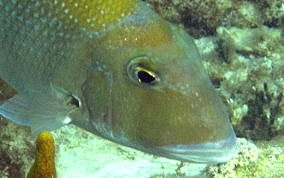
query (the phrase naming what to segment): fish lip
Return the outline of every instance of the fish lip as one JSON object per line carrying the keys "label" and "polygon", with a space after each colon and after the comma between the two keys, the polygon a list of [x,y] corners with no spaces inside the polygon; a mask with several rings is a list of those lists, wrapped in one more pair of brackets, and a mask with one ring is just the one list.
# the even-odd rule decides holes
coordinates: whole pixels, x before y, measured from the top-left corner
{"label": "fish lip", "polygon": [[229,161],[233,156],[236,150],[236,137],[234,131],[231,132],[231,133],[226,139],[220,140],[216,142],[211,142],[202,144],[188,145],[182,145],[164,146],[160,148],[167,153],[170,157],[181,160],[186,161],[200,163],[223,163]]}

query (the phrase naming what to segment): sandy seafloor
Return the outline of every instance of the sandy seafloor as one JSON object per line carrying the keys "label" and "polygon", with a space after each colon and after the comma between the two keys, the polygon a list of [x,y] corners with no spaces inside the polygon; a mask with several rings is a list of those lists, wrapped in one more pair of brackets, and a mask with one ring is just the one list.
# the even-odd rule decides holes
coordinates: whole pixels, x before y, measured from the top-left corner
{"label": "sandy seafloor", "polygon": [[[56,165],[59,178],[116,177],[230,177],[276,177],[284,177],[284,38],[283,26],[284,20],[284,0],[194,0],[190,1],[182,0],[165,1],[161,0],[148,0],[154,9],[164,17],[172,22],[184,27],[193,36],[203,58],[203,62],[214,85],[227,106],[235,130],[238,137],[236,154],[232,160],[225,164],[211,165],[185,163],[151,155],[110,142],[80,129],[72,125],[66,126],[53,132],[56,143]],[[0,178],[13,177],[22,178],[33,163],[35,151],[34,139],[30,135],[29,129],[15,124],[0,117]]]}

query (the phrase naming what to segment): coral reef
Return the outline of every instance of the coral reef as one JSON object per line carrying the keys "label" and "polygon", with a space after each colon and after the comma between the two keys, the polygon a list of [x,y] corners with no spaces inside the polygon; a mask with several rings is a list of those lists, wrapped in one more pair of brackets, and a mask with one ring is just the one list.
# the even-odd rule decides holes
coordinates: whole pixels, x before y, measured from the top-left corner
{"label": "coral reef", "polygon": [[257,147],[252,143],[247,141],[244,139],[238,139],[238,150],[235,157],[230,161],[228,163],[209,167],[206,176],[210,177],[221,178],[247,177],[283,177],[284,173],[283,168],[284,170],[284,136],[275,138],[271,141],[264,141],[256,142]]}
{"label": "coral reef", "polygon": [[209,167],[208,170],[207,174],[210,176],[217,177],[236,177],[237,175],[236,169],[244,169],[248,167],[250,165],[255,164],[258,159],[259,155],[259,151],[258,149],[253,143],[249,142],[245,139],[238,139],[237,142],[237,150],[233,159],[228,162],[229,163]]}
{"label": "coral reef", "polygon": [[199,37],[216,34],[216,30],[219,26],[223,26],[228,27],[232,26],[244,28],[253,28],[258,27],[262,25],[267,25],[271,27],[279,27],[281,23],[280,18],[284,16],[283,5],[283,0],[249,0],[251,1],[243,0],[175,0],[171,1],[159,0],[144,0],[147,2],[166,19],[177,24],[181,24],[186,27],[190,34],[195,37]]}
{"label": "coral reef", "polygon": [[33,148],[32,140],[30,134],[29,129],[25,127],[17,125],[0,117],[0,177],[3,178],[14,178],[12,177],[23,178],[25,175],[25,170],[31,166],[32,159],[34,158],[35,152]]}
{"label": "coral reef", "polygon": [[217,36],[204,38],[200,39],[196,41],[204,60],[204,64],[213,82],[228,105],[232,121],[238,136],[243,136],[252,139],[270,139],[279,132],[283,132],[284,95],[284,82],[283,78],[284,74],[284,42],[279,29],[262,26],[254,29],[230,27],[232,28],[219,27],[217,30]]}

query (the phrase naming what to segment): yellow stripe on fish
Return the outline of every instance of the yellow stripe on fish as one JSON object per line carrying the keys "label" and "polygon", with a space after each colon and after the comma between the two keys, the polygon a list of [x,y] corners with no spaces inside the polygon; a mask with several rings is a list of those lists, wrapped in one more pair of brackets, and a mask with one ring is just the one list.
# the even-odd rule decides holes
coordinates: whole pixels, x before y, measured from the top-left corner
{"label": "yellow stripe on fish", "polygon": [[[159,45],[170,41],[172,36],[171,31],[165,21],[148,9],[147,7],[141,6],[141,2],[137,0],[83,0],[79,1],[73,0],[32,1],[32,3],[20,3],[16,0],[14,0],[7,2],[9,0],[0,0],[0,8],[4,10],[4,14],[14,17],[21,23],[22,23],[26,26],[31,26],[35,33],[35,35],[46,36],[58,36],[58,37],[66,40],[75,39],[81,39],[76,29],[80,28],[82,31],[81,36],[84,32],[88,38],[96,38],[105,37],[105,32],[108,32],[110,42],[109,46],[116,46],[121,45],[134,46]],[[7,7],[1,8],[1,1],[3,5],[9,4],[9,8]],[[152,22],[148,20],[152,18]]]}
{"label": "yellow stripe on fish", "polygon": [[[139,18],[146,18],[148,17],[134,17],[142,15],[139,13],[141,7],[138,0],[84,0],[80,1],[66,0],[57,0],[57,7],[63,11],[66,15],[64,20],[71,20],[71,23],[75,23],[82,27],[90,34],[94,34],[106,31],[111,31],[108,35],[111,42],[111,46],[117,46],[122,44],[129,46],[135,46],[156,45],[165,43],[170,41],[170,37],[171,37],[169,28],[165,24],[163,28],[159,27],[165,22],[160,19],[154,14],[145,14],[145,16],[149,15],[157,17],[157,21],[153,22],[151,25],[144,27],[146,29],[141,28],[143,24],[138,24],[132,22],[135,20],[139,21]],[[127,28],[129,33],[125,33]]]}
{"label": "yellow stripe on fish", "polygon": [[101,30],[112,25],[116,23],[120,20],[130,15],[135,9],[137,5],[138,0],[82,0],[78,1],[74,0],[55,0],[56,6],[58,9],[62,9],[65,14],[67,19],[68,18],[74,22],[79,24],[85,27],[90,30],[97,29]]}

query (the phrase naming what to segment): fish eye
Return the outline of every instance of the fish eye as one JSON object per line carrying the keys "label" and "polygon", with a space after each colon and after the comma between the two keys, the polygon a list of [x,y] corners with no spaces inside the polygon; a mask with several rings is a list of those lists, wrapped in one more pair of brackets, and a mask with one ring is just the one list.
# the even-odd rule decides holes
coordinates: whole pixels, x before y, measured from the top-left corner
{"label": "fish eye", "polygon": [[156,81],[157,76],[152,72],[148,70],[138,66],[135,69],[135,74],[137,78],[137,80],[139,83],[143,83],[152,84]]}
{"label": "fish eye", "polygon": [[78,108],[82,105],[81,104],[80,100],[76,97],[72,95],[71,95],[69,100],[68,103],[70,105],[74,106]]}
{"label": "fish eye", "polygon": [[151,86],[157,84],[160,80],[160,79],[157,73],[151,69],[149,59],[149,57],[145,56],[141,57],[137,57],[131,60],[128,65],[127,69],[128,75],[133,82],[137,84],[143,84],[141,85]]}

